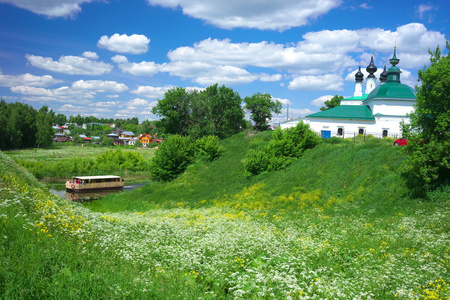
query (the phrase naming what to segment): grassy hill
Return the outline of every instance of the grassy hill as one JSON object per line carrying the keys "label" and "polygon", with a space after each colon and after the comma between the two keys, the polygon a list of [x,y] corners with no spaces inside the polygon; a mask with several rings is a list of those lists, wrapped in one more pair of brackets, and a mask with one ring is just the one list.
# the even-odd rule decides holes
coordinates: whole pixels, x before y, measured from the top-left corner
{"label": "grassy hill", "polygon": [[323,143],[311,151],[307,151],[303,157],[285,170],[247,178],[244,171],[245,156],[248,150],[264,146],[271,139],[271,132],[266,132],[251,136],[241,133],[221,142],[224,149],[222,157],[213,162],[199,162],[190,166],[184,174],[172,182],[166,183],[153,182],[136,191],[111,196],[103,201],[88,203],[89,209],[101,211],[142,211],[155,208],[194,207],[207,207],[218,203],[230,201],[230,197],[256,187],[259,193],[263,194],[263,202],[270,203],[280,197],[299,193],[317,192],[322,200],[331,197],[350,197],[359,203],[371,202],[374,206],[398,204],[409,201],[409,192],[403,179],[397,169],[403,161],[405,154],[402,148],[392,147],[390,142],[378,139],[356,144],[350,142],[341,144]]}
{"label": "grassy hill", "polygon": [[398,169],[404,158],[404,150],[377,139],[365,143],[321,144],[283,171],[246,178],[244,174],[244,159],[248,149],[262,147],[270,138],[270,132],[253,135],[240,134],[223,141],[224,154],[214,162],[199,161],[189,167],[183,175],[169,183],[150,183],[138,190],[119,194],[86,204],[72,203],[51,195],[26,171],[0,151],[0,298],[62,298],[73,299],[83,297],[103,299],[123,298],[182,299],[304,299],[313,298],[338,299],[447,299],[450,295],[448,275],[450,264],[450,211],[448,187],[429,193],[429,199],[414,199]]}

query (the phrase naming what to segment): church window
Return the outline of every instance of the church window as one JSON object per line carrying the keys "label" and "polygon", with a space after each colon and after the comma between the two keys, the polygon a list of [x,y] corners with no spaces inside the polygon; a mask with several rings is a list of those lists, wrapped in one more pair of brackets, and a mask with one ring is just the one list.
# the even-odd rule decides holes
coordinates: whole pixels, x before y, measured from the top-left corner
{"label": "church window", "polygon": [[337,135],[342,136],[343,134],[343,128],[338,128]]}
{"label": "church window", "polygon": [[382,135],[383,137],[387,137],[388,135],[388,130],[383,130]]}
{"label": "church window", "polygon": [[360,128],[358,132],[359,135],[364,135],[364,129],[362,128]]}

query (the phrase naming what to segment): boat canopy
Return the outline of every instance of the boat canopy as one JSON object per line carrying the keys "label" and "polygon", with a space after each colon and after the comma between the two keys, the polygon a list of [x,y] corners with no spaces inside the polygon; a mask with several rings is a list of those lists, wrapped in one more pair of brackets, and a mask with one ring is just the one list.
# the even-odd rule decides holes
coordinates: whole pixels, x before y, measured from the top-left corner
{"label": "boat canopy", "polygon": [[87,181],[88,180],[100,180],[117,179],[121,179],[121,177],[120,176],[110,175],[102,175],[98,176],[74,176],[73,179],[83,180]]}

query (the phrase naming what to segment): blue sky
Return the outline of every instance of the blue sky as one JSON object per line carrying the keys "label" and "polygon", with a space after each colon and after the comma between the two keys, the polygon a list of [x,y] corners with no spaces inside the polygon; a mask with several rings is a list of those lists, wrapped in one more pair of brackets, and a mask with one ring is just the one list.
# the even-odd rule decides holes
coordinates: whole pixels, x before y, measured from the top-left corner
{"label": "blue sky", "polygon": [[233,88],[243,98],[258,92],[270,94],[283,103],[283,113],[274,120],[279,121],[286,119],[287,104],[294,119],[316,111],[333,95],[352,96],[354,91],[354,74],[360,64],[364,70],[372,54],[379,73],[392,55],[395,42],[402,72],[402,83],[414,86],[417,82],[417,71],[429,62],[428,48],[445,47],[445,40],[449,37],[450,1],[329,0],[211,0],[207,1],[187,0],[0,0],[0,97],[9,102],[20,101],[38,108],[45,104],[57,113],[110,118],[127,118],[138,117],[140,121],[158,119],[150,113],[157,100],[163,98],[165,91],[176,86],[200,90],[215,83]]}

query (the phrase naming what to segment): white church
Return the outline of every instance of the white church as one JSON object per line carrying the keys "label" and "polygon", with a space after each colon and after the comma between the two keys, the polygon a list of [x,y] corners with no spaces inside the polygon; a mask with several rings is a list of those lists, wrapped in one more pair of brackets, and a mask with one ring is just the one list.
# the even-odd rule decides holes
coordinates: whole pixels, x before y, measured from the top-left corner
{"label": "white church", "polygon": [[378,69],[373,62],[373,55],[369,66],[365,69],[369,74],[366,80],[366,86],[363,94],[363,86],[364,76],[361,70],[361,66],[355,76],[355,91],[353,97],[346,98],[342,100],[339,106],[323,111],[311,114],[299,119],[285,121],[280,124],[281,128],[295,127],[300,120],[310,125],[311,129],[319,134],[324,138],[329,138],[334,136],[341,137],[352,137],[359,134],[370,135],[378,137],[402,137],[400,122],[409,122],[407,115],[413,111],[413,106],[416,101],[416,97],[414,89],[400,82],[400,70],[396,65],[400,62],[396,55],[396,49],[395,47],[393,56],[389,61],[392,65],[386,72],[386,65],[383,72],[380,75],[380,85],[376,86],[376,78],[374,74]]}

